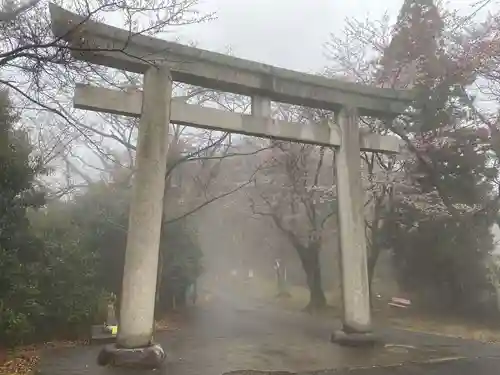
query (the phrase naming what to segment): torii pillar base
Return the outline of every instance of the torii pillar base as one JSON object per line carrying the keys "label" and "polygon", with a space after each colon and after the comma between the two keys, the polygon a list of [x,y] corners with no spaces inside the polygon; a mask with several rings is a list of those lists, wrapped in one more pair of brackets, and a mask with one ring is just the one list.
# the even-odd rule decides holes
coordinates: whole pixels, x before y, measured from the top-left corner
{"label": "torii pillar base", "polygon": [[138,348],[130,349],[118,347],[116,344],[109,344],[104,347],[99,354],[97,360],[98,365],[103,366],[111,365],[111,366],[132,368],[148,370],[160,368],[166,357],[166,354],[160,345],[155,344],[142,348]]}
{"label": "torii pillar base", "polygon": [[331,336],[331,342],[338,344],[342,346],[353,347],[374,347],[379,342],[378,337],[371,332],[347,332],[344,330],[339,330],[334,332]]}

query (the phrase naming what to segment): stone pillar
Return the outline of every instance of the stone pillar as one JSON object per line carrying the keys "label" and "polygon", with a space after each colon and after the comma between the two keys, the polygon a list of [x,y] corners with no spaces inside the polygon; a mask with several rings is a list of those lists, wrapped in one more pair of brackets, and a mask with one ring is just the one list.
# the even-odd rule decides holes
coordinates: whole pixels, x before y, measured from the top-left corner
{"label": "stone pillar", "polygon": [[[266,97],[257,96],[253,96],[251,100],[251,112],[252,116],[263,118],[267,119],[267,130],[272,131],[273,126],[273,122],[271,116],[271,102],[270,98]],[[271,141],[275,140],[270,136]]]}
{"label": "stone pillar", "polygon": [[333,341],[346,344],[352,344],[372,341],[369,291],[367,265],[367,255],[364,216],[364,198],[361,173],[359,120],[356,108],[342,108],[336,117],[341,136],[341,145],[336,151],[336,177],[338,200],[338,216],[340,235],[340,259],[342,282],[343,308],[343,329],[332,336]]}
{"label": "stone pillar", "polygon": [[253,98],[252,96],[251,107],[251,114],[255,116],[267,118],[271,118],[271,102],[269,98],[265,97],[254,96]]}
{"label": "stone pillar", "polygon": [[172,84],[170,73],[165,67],[151,67],[145,74],[141,117],[139,124],[139,134],[136,155],[136,167],[133,185],[133,193],[130,207],[128,231],[117,341],[116,345],[105,347],[98,360],[102,364],[128,365],[146,367],[157,367],[166,356],[160,346],[152,344],[154,325],[154,311],[162,215],[167,152],[168,148],[168,133]]}

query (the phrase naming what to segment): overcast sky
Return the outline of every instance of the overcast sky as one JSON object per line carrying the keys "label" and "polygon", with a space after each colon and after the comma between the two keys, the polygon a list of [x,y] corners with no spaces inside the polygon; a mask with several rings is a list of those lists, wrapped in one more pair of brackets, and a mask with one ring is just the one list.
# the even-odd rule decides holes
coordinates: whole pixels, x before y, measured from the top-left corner
{"label": "overcast sky", "polygon": [[[330,33],[340,33],[346,18],[371,19],[380,19],[386,11],[395,19],[404,0],[200,0],[201,4],[199,11],[207,13],[214,12],[218,15],[216,20],[200,25],[191,25],[181,29],[177,35],[184,42],[196,41],[198,47],[224,53],[230,47],[235,56],[250,59],[285,68],[314,73],[322,70],[326,63],[323,53],[323,45],[329,38]],[[482,0],[448,0],[448,6],[468,15],[475,10],[470,6]],[[124,27],[115,19],[113,23],[117,26]],[[492,0],[499,7],[500,0]],[[85,155],[86,160],[91,156]]]}
{"label": "overcast sky", "polygon": [[[347,17],[379,19],[386,11],[395,19],[404,0],[200,0],[202,5],[199,9],[206,12],[216,12],[218,19],[205,24],[186,27],[180,34],[183,41],[197,41],[198,47],[224,53],[231,46],[233,55],[299,71],[314,72],[320,71],[325,65],[322,46],[328,39],[330,33],[340,33]],[[481,0],[447,0],[447,5],[468,15],[474,11],[473,5]],[[500,6],[496,0],[492,2]]]}

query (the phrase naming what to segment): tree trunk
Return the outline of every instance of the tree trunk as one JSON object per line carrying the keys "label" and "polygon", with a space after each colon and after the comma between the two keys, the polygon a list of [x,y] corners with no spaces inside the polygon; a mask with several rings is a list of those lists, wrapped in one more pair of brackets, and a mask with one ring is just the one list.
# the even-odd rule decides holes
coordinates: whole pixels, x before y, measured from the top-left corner
{"label": "tree trunk", "polygon": [[371,237],[368,242],[369,246],[367,250],[369,250],[367,263],[369,293],[370,299],[370,303],[373,308],[373,303],[372,299],[373,295],[372,290],[372,284],[376,265],[383,245],[380,239],[380,225],[382,222],[382,199],[380,196],[375,203],[374,212],[374,216],[371,228]]}
{"label": "tree trunk", "polygon": [[304,247],[299,250],[299,254],[303,268],[306,274],[308,287],[310,294],[310,299],[308,304],[305,309],[308,311],[316,311],[326,307],[326,298],[322,286],[321,269],[319,259],[319,246],[315,245],[312,245],[306,248]]}
{"label": "tree trunk", "polygon": [[182,308],[186,307],[187,303],[187,287],[183,287],[178,289],[175,294],[176,308]]}
{"label": "tree trunk", "polygon": [[163,268],[164,256],[162,250],[163,249],[160,249],[159,254],[159,259],[157,271],[157,280],[155,298],[155,319],[161,318],[162,317],[157,315],[164,313],[165,306],[162,306],[161,295],[163,280]]}
{"label": "tree trunk", "polygon": [[371,246],[373,247],[372,248],[368,257],[368,266],[367,264],[368,271],[368,280],[370,296],[371,296],[372,292],[372,283],[376,265],[379,257],[380,252],[380,248]]}
{"label": "tree trunk", "polygon": [[370,302],[370,306],[373,307],[373,299],[372,286],[375,269],[380,252],[380,248],[372,248],[368,258],[368,266],[367,264],[368,272],[368,282],[369,292]]}

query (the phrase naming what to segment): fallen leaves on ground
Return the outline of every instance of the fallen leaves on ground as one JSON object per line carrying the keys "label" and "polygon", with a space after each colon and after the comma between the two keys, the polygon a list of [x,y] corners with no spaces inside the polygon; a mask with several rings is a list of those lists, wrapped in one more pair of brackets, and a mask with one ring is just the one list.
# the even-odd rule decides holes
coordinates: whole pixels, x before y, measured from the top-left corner
{"label": "fallen leaves on ground", "polygon": [[165,319],[160,319],[162,320],[157,320],[155,323],[155,330],[158,331],[165,331],[170,329],[170,323]]}
{"label": "fallen leaves on ground", "polygon": [[0,375],[26,375],[33,374],[40,359],[40,350],[47,348],[58,348],[73,347],[77,345],[84,345],[88,343],[87,341],[54,341],[36,345],[23,346],[4,352],[0,357]]}
{"label": "fallen leaves on ground", "polygon": [[394,317],[389,319],[393,324],[403,329],[411,331],[436,334],[447,336],[473,340],[490,343],[496,342],[500,342],[500,330],[498,329],[491,328],[468,322],[449,322],[449,318],[447,323],[442,319],[430,317]]}
{"label": "fallen leaves on ground", "polygon": [[183,316],[182,312],[174,313],[176,312],[172,312],[157,320],[155,322],[155,330],[158,331],[170,331],[177,330],[179,329],[181,324],[182,324]]}
{"label": "fallen leaves on ground", "polygon": [[39,360],[38,349],[34,346],[30,347],[26,347],[14,350],[6,355],[6,360],[2,363],[0,363],[0,375],[22,375],[31,374],[35,368]]}

